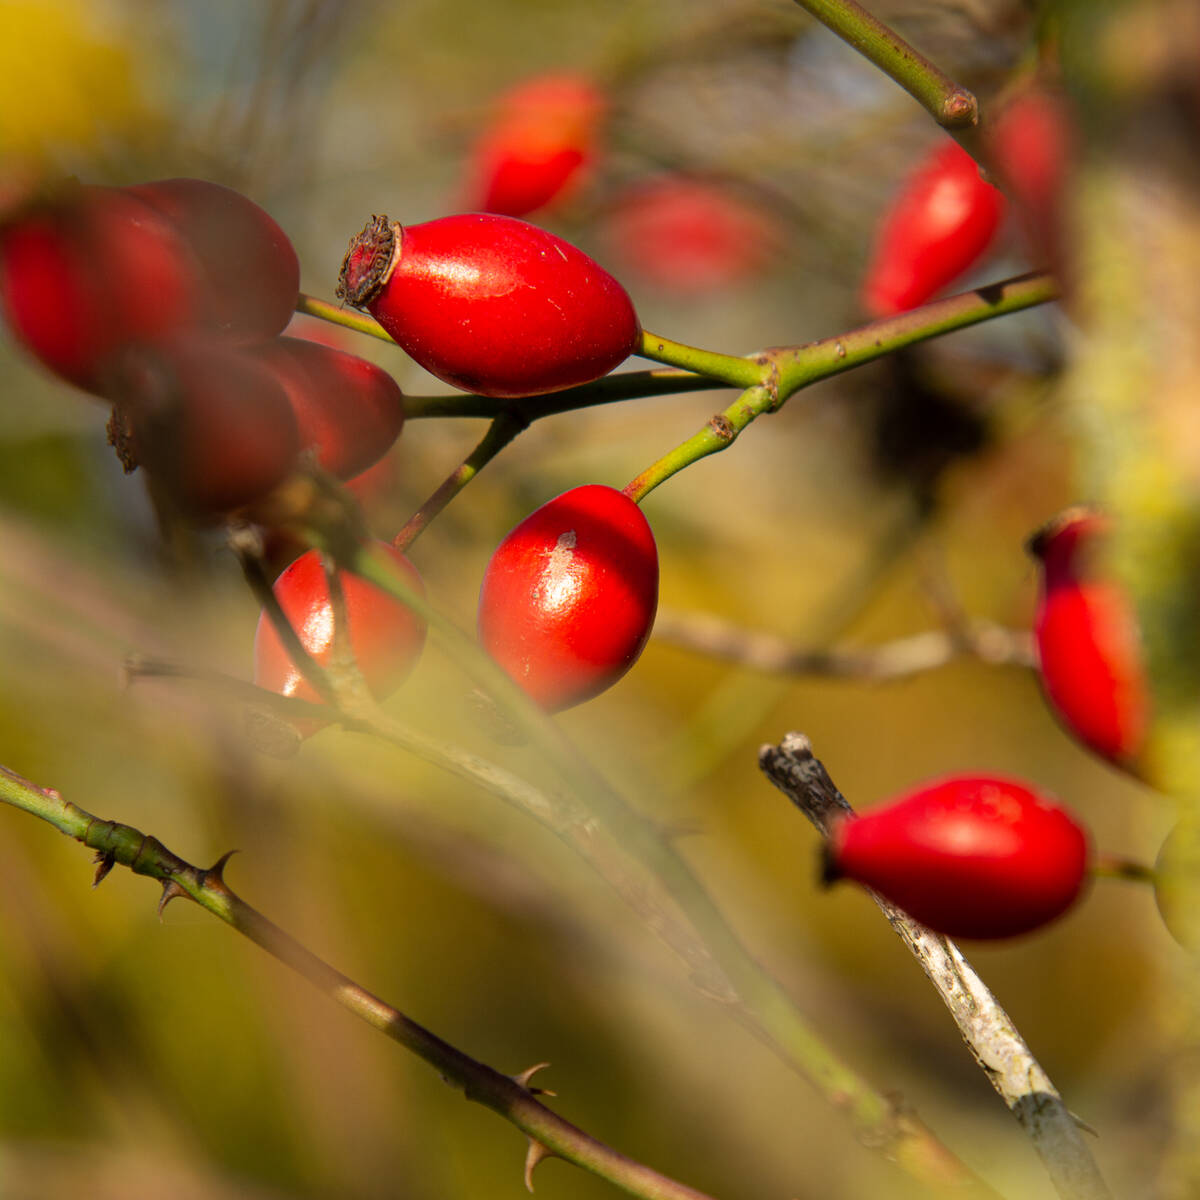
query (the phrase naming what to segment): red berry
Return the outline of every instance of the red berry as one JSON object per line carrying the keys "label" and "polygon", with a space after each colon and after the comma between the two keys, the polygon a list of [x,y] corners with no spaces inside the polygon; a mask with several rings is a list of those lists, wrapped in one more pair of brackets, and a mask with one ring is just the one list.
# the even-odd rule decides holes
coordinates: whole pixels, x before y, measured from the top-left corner
{"label": "red berry", "polygon": [[406,227],[377,216],[353,239],[342,266],[337,294],[356,307],[368,309],[403,349],[427,371],[453,386],[495,397],[519,397],[549,392],[598,379],[624,360],[640,344],[640,326],[631,301],[621,285],[579,249],[543,230],[513,218],[484,214],[450,216]]}
{"label": "red berry", "polygon": [[481,644],[534,701],[549,711],[559,711],[596,696],[620,679],[638,658],[649,636],[657,605],[658,579],[657,551],[650,527],[637,505],[621,492],[606,486],[588,485],[569,490],[536,510],[504,537],[487,566],[480,594],[478,625]]}
{"label": "red berry", "polygon": [[[360,577],[343,571],[339,576],[344,594],[350,647],[371,693],[379,700],[394,692],[410,674],[422,651],[426,632],[426,623],[404,604]],[[310,550],[291,563],[276,580],[273,590],[306,651],[324,668],[330,665],[333,648],[333,611],[324,570],[318,552]],[[290,658],[267,616],[260,615],[254,644],[255,683],[283,695],[318,703],[320,698]],[[374,542],[375,549],[382,549],[394,560],[405,583],[423,597],[426,593],[420,575],[406,557],[386,543]]]}
{"label": "red berry", "polygon": [[586,78],[573,74],[553,74],[530,79],[499,98],[494,118],[473,148],[465,208],[519,217],[541,208],[563,195],[592,160],[599,125],[607,104],[601,91]]}
{"label": "red berry", "polygon": [[125,189],[156,209],[175,224],[194,251],[202,267],[207,295],[206,322],[223,335],[239,340],[267,339],[281,332],[292,317],[299,295],[300,266],[295,250],[279,225],[260,207],[237,192],[221,185],[199,179],[179,178],[146,183]]}
{"label": "red berry", "polygon": [[198,320],[205,303],[196,258],[177,228],[155,209],[125,190],[87,186],[59,202],[26,212],[0,227],[0,305],[15,337],[47,367],[73,384],[98,394],[106,391],[114,357],[131,346],[179,334]]}
{"label": "red berry", "polygon": [[1064,252],[1064,197],[1073,162],[1075,137],[1072,118],[1064,95],[1054,89],[1034,85],[1010,100],[988,126],[988,145],[1002,182],[1014,200],[1034,253],[1041,264],[1061,271]]}
{"label": "red berry", "polygon": [[297,419],[301,448],[315,448],[318,465],[344,481],[361,473],[383,456],[399,435],[404,419],[403,398],[399,387],[388,373],[365,359],[304,339],[277,337],[252,349],[255,359],[267,367],[284,388]]}
{"label": "red berry", "polygon": [[117,406],[135,459],[183,511],[198,515],[217,513],[241,507],[264,496],[292,471],[300,448],[296,420],[283,388],[266,367],[222,340],[192,338],[131,351],[121,363],[122,386]]}
{"label": "red berry", "polygon": [[626,268],[662,290],[688,295],[714,291],[751,277],[766,265],[780,240],[776,221],[764,210],[754,206],[716,184],[680,175],[649,181],[633,187],[619,199],[607,222],[607,238]]}
{"label": "red berry", "polygon": [[1085,509],[1070,509],[1030,539],[1029,550],[1042,564],[1042,578],[1034,626],[1042,685],[1049,702],[1066,726],[1086,745],[1119,765],[1132,766],[1143,746],[1149,722],[1150,700],[1143,665],[1136,618],[1127,595],[1115,581],[1105,577],[1095,563],[1109,526],[1105,517]]}
{"label": "red berry", "polygon": [[970,268],[985,253],[1001,223],[1005,205],[1001,193],[981,178],[976,162],[954,141],[941,143],[910,175],[884,217],[869,263],[862,291],[863,306],[876,317],[888,316],[922,305]]}
{"label": "red berry", "polygon": [[831,829],[827,850],[826,880],[849,878],[874,890],[933,930],[953,937],[997,939],[1029,932],[1055,919],[1072,905],[1082,888],[1090,855],[1086,832],[1066,810],[1016,780],[990,776],[952,776],[922,786],[863,814],[838,820]]}

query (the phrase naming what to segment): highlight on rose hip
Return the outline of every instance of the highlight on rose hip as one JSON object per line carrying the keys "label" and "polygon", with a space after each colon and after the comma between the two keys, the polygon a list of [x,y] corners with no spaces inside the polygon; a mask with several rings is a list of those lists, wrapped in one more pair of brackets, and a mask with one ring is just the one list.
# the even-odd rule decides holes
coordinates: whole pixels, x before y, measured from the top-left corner
{"label": "highlight on rose hip", "polygon": [[1181,1197],[1200,1192],[1193,1147],[1200,893],[1200,511],[1196,485],[1200,51],[1182,4],[934,4],[926,14],[832,0],[618,9],[457,1],[425,9],[285,4],[227,12],[20,0],[0,7],[0,648],[7,684],[0,708],[0,1177],[13,1196],[123,1195],[130,1187],[218,1197],[616,1195],[695,1200],[743,1196]]}

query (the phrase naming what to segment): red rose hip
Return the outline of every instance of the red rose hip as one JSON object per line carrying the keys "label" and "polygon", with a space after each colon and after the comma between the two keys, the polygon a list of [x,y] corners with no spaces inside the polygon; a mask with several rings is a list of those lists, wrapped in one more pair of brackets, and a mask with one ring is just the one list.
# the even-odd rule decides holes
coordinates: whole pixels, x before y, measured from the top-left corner
{"label": "red rose hip", "polygon": [[199,320],[205,301],[197,259],[179,230],[157,210],[121,188],[84,187],[57,201],[23,213],[0,227],[0,309],[18,341],[52,371],[78,387],[101,395],[108,388],[114,359],[130,347],[180,334]]}
{"label": "red rose hip", "polygon": [[538,76],[517,86],[499,99],[494,117],[472,149],[466,207],[520,218],[562,197],[590,164],[606,106],[605,97],[595,85],[581,75],[567,73]]}
{"label": "red rose hip", "polygon": [[499,398],[535,395],[589,382],[608,373],[639,346],[641,329],[630,298],[616,280],[576,247],[526,222],[492,214],[464,214],[404,227],[377,216],[352,241],[341,270],[336,294],[356,307],[367,309],[410,356],[433,375],[456,387]]}
{"label": "red rose hip", "polygon": [[298,422],[301,448],[315,450],[318,465],[344,481],[365,471],[385,454],[399,436],[404,420],[403,396],[398,385],[383,369],[359,357],[303,338],[278,337],[253,348],[253,357],[273,374],[286,392]]}
{"label": "red rose hip", "polygon": [[547,711],[559,711],[594,697],[620,679],[638,658],[649,636],[656,610],[658,587],[657,551],[650,527],[637,505],[620,491],[601,485],[586,485],[568,491],[535,511],[504,537],[488,564],[480,593],[478,627],[481,644],[527,694]]}
{"label": "red rose hip", "polygon": [[170,219],[192,248],[201,267],[206,293],[205,322],[216,332],[236,340],[266,339],[281,332],[293,316],[299,294],[300,268],[297,254],[283,230],[261,207],[234,190],[209,181],[177,177],[133,186],[125,189]]}
{"label": "red rose hip", "polygon": [[862,290],[863,306],[875,317],[890,316],[925,303],[974,265],[987,249],[1000,226],[1006,205],[1000,192],[980,177],[977,164],[956,142],[947,141],[939,145],[909,177],[884,217],[870,258]]}
{"label": "red rose hip", "polygon": [[1144,744],[1150,719],[1150,698],[1143,666],[1136,617],[1128,597],[1116,581],[1105,576],[1097,560],[1110,524],[1104,516],[1079,507],[1061,514],[1030,539],[1029,550],[1040,561],[1042,576],[1034,624],[1041,682],[1049,704],[1068,729],[1084,744],[1120,766],[1133,768]]}
{"label": "red rose hip", "polygon": [[867,886],[933,930],[954,937],[988,939],[1012,937],[1039,928],[1065,912],[1080,894],[1088,868],[1089,844],[1084,828],[1065,810],[1019,781],[1003,777],[962,775],[933,781],[858,816],[841,818],[833,824],[826,848],[826,881],[847,878]]}
{"label": "red rose hip", "polygon": [[[413,670],[424,645],[427,625],[410,608],[359,576],[343,572],[340,576],[345,601],[350,647],[371,693],[379,700],[394,692]],[[291,563],[276,580],[273,590],[305,649],[323,668],[330,665],[334,639],[333,611],[324,570],[318,552],[310,550]],[[319,703],[321,699],[289,656],[269,619],[264,614],[259,619],[254,645],[255,683],[283,695]],[[424,597],[424,585],[415,568],[403,554],[383,542],[373,543],[392,558],[407,585]]]}

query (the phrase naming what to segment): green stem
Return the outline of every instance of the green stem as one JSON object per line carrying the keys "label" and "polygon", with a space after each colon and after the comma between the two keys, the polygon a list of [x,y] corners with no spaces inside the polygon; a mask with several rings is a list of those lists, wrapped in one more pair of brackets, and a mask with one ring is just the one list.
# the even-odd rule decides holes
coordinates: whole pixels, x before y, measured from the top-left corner
{"label": "green stem", "polygon": [[718,380],[729,386],[746,388],[765,381],[766,369],[762,363],[755,360],[726,355],[675,342],[648,331],[643,331],[641,348],[636,353],[643,357]]}
{"label": "green stem", "polygon": [[130,826],[98,818],[49,789],[43,789],[0,766],[0,801],[43,819],[63,833],[96,851],[98,864],[97,883],[115,863],[164,883],[160,908],[175,897],[187,897],[241,933],[360,1018],[434,1067],[442,1077],[459,1088],[466,1099],[482,1104],[516,1126],[552,1154],[573,1163],[645,1200],[711,1200],[705,1194],[663,1175],[605,1145],[537,1101],[537,1089],[528,1085],[529,1072],[512,1078],[466,1055],[319,958],[284,930],[239,898],[223,880],[227,855],[211,868],[200,869],[178,857],[155,839]]}
{"label": "green stem", "polygon": [[973,94],[957,84],[892,30],[853,0],[795,0],[798,4],[902,87],[922,105],[939,125],[951,131],[960,130],[976,125],[978,121],[978,104]]}
{"label": "green stem", "polygon": [[1115,855],[1098,854],[1090,871],[1094,877],[1116,879],[1143,884],[1156,885],[1158,876],[1155,869],[1141,862]]}
{"label": "green stem", "polygon": [[501,412],[493,420],[484,437],[467,458],[447,478],[408,521],[393,540],[393,546],[400,551],[407,550],[435,517],[439,515],[479,472],[489,462],[522,431],[527,427],[527,423],[508,412]]}
{"label": "green stem", "polygon": [[395,345],[394,341],[380,325],[371,317],[351,309],[301,293],[298,300],[295,311],[365,334]]}
{"label": "green stem", "polygon": [[769,380],[748,388],[732,405],[710,418],[703,428],[634,478],[623,491],[637,502],[677,472],[707,456],[727,449],[747,425],[763,414],[777,409],[798,391],[811,384],[875,360],[906,347],[977,323],[1055,300],[1057,293],[1053,280],[1046,274],[1031,274],[990,285],[875,322],[854,331],[798,347],[782,347],[760,355]]}

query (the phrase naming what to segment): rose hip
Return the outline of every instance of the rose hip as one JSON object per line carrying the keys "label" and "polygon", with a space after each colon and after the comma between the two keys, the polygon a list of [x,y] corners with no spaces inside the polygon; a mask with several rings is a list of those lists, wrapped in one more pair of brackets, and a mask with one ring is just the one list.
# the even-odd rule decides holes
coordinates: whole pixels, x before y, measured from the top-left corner
{"label": "rose hip", "polygon": [[620,679],[638,658],[649,636],[657,606],[658,562],[654,537],[639,507],[621,492],[606,486],[588,485],[568,491],[535,511],[504,537],[487,565],[479,600],[478,625],[481,644],[531,698],[549,712],[562,710],[594,697]]}
{"label": "rose hip", "polygon": [[126,189],[174,223],[193,250],[203,272],[206,297],[206,322],[218,333],[237,340],[268,338],[281,332],[292,317],[299,295],[300,266],[296,253],[284,231],[262,208],[232,189],[201,179],[176,178],[137,185]]}
{"label": "rose hip", "polygon": [[841,818],[832,826],[826,849],[825,880],[850,879],[871,888],[932,930],[954,937],[996,940],[1029,932],[1055,919],[1072,905],[1083,887],[1089,860],[1089,841],[1083,827],[1063,808],[1019,781],[1003,777],[963,775],[933,781],[858,816]]}
{"label": "rose hip", "polygon": [[[361,577],[341,571],[339,575],[344,596],[350,648],[371,693],[380,700],[396,690],[415,666],[424,644],[426,623],[399,601]],[[334,615],[325,573],[318,552],[310,550],[291,563],[276,580],[273,590],[306,651],[324,668],[330,665],[334,641]],[[288,654],[269,619],[263,614],[259,620],[254,645],[255,683],[280,694],[319,703],[320,698]],[[405,583],[423,597],[425,593],[421,577],[406,557],[386,543],[377,542],[372,544],[387,553],[395,562]]]}
{"label": "rose hip", "polygon": [[534,395],[588,382],[604,375],[633,352],[640,342],[640,326],[630,298],[618,282],[583,252],[546,231],[514,218],[485,214],[450,216],[406,227],[377,216],[352,241],[341,270],[337,294],[356,307],[367,309],[414,360],[435,376],[456,387],[498,398]]}
{"label": "rose hip", "polygon": [[319,465],[340,479],[347,480],[365,471],[385,454],[399,436],[404,420],[403,398],[400,388],[386,371],[359,357],[301,338],[278,337],[253,348],[253,357],[272,373],[285,390],[296,417],[301,448],[314,448]]}

